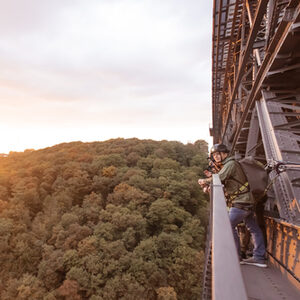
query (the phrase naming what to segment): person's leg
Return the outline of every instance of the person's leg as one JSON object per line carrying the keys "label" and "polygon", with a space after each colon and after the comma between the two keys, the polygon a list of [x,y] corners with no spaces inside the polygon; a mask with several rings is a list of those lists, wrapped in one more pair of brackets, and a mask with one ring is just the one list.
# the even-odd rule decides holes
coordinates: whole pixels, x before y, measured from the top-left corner
{"label": "person's leg", "polygon": [[261,230],[263,234],[265,246],[267,246],[267,240],[265,224],[264,215],[264,209],[265,201],[267,200],[267,196],[266,196],[258,202],[255,209],[255,212],[257,223]]}
{"label": "person's leg", "polygon": [[246,258],[246,254],[249,249],[250,237],[250,233],[248,229],[246,227],[244,223],[244,221],[237,226],[239,237],[240,244],[241,256],[242,258]]}
{"label": "person's leg", "polygon": [[237,250],[239,257],[241,256],[240,250],[240,246],[239,239],[236,228],[238,224],[242,222],[245,217],[247,216],[247,212],[241,209],[233,207],[231,207],[229,211],[229,217],[232,229],[235,242]]}
{"label": "person's leg", "polygon": [[253,212],[251,212],[244,220],[246,225],[250,232],[252,236],[254,245],[253,253],[253,257],[258,260],[264,260],[265,258],[265,249],[264,238],[261,230],[257,223]]}

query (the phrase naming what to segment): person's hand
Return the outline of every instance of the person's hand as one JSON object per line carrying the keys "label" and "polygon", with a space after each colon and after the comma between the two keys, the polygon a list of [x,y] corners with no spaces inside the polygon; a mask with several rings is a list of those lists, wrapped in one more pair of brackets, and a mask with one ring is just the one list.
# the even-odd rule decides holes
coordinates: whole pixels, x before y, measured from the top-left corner
{"label": "person's hand", "polygon": [[210,191],[210,186],[205,186],[203,189],[204,194],[205,193],[209,193]]}
{"label": "person's hand", "polygon": [[209,178],[213,175],[212,174],[210,171],[206,170],[203,171],[205,172],[203,172],[206,177]]}
{"label": "person's hand", "polygon": [[206,186],[207,184],[205,179],[199,179],[198,182],[198,184],[202,187]]}

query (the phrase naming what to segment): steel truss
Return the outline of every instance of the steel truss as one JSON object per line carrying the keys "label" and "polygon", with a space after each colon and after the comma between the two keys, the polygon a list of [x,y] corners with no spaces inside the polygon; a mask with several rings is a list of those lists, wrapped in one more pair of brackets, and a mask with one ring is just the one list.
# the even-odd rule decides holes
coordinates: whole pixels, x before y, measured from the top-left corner
{"label": "steel truss", "polygon": [[[249,155],[254,156],[261,161],[274,167],[269,176],[274,183],[266,206],[267,214],[294,226],[300,226],[300,80],[300,0],[215,0],[214,4],[212,65],[213,126],[210,130],[214,138],[214,143],[222,142],[230,146],[233,152],[242,156]],[[300,255],[298,250],[295,260],[299,266]],[[300,249],[299,235],[295,240],[298,249]],[[288,268],[287,263],[280,262]],[[297,266],[298,273],[300,278],[300,272]],[[277,167],[282,163],[282,168]]]}

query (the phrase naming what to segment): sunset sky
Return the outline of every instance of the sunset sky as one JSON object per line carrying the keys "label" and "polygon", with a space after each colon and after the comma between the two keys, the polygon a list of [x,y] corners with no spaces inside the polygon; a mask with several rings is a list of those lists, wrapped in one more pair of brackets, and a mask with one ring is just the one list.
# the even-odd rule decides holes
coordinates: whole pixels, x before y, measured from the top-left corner
{"label": "sunset sky", "polygon": [[211,51],[212,1],[193,0],[0,0],[0,128],[1,132],[0,153],[48,147],[62,142],[79,141],[95,141],[121,137],[130,137],[173,140],[192,142],[200,138],[210,141],[208,129],[211,122]]}

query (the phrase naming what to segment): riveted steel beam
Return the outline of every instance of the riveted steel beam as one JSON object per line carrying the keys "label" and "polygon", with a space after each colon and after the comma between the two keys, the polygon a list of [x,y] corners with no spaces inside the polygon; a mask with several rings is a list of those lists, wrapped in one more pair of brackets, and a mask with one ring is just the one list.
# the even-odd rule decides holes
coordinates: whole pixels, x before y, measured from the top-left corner
{"label": "riveted steel beam", "polygon": [[[283,18],[269,46],[262,64],[257,74],[250,94],[246,102],[245,109],[243,113],[233,141],[232,146],[234,147],[240,134],[242,128],[245,121],[250,110],[253,106],[256,99],[259,95],[262,83],[265,79],[266,75],[269,70],[289,32],[290,29],[299,14],[300,10],[300,2],[296,0],[295,1],[291,1],[287,9],[293,8],[293,18],[289,17],[283,17]],[[289,16],[292,13],[288,13]],[[224,129],[225,134],[226,129]]]}
{"label": "riveted steel beam", "polygon": [[261,22],[265,13],[268,1],[266,0],[261,0],[258,4],[255,15],[254,19],[249,36],[248,37],[246,46],[240,63],[239,66],[236,78],[234,82],[234,86],[231,94],[231,98],[229,101],[229,109],[224,121],[223,130],[223,138],[226,133],[227,125],[228,127],[229,118],[230,114],[228,113],[232,110],[233,101],[235,98],[245,70],[246,64],[248,63],[250,55],[252,51],[255,40],[258,32],[260,28]]}

